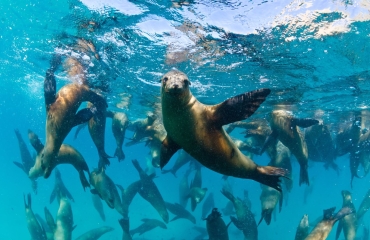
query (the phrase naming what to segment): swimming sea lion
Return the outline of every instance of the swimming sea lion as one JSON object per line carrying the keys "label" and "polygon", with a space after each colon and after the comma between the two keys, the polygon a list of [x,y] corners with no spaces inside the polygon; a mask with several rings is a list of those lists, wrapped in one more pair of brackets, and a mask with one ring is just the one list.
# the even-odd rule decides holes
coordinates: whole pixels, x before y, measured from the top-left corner
{"label": "swimming sea lion", "polygon": [[182,150],[180,150],[177,158],[175,163],[171,169],[167,170],[162,170],[162,173],[165,174],[171,172],[176,178],[176,172],[183,166],[187,163],[193,160],[194,160],[186,151]]}
{"label": "swimming sea lion", "polygon": [[239,230],[243,231],[244,236],[244,240],[257,240],[258,238],[258,231],[257,226],[254,215],[253,214],[246,204],[241,199],[237,198],[231,193],[223,189],[222,188],[221,193],[232,202],[237,216],[237,219],[233,217],[231,219],[234,224]]}
{"label": "swimming sea lion", "polygon": [[167,229],[167,226],[162,222],[158,220],[154,219],[148,219],[146,218],[141,220],[143,223],[139,226],[136,228],[130,231],[131,236],[133,236],[137,233],[139,233],[139,235],[143,235],[142,234],[151,230],[157,227],[160,227],[164,229]]}
{"label": "swimming sea lion", "polygon": [[194,211],[196,207],[204,198],[208,189],[206,188],[202,188],[202,180],[201,167],[198,167],[195,172],[193,180],[190,185],[190,188],[188,196],[190,198],[191,202],[191,210]]}
{"label": "swimming sea lion", "polygon": [[366,212],[369,210],[370,206],[370,190],[368,190],[364,198],[361,203],[359,208],[357,212],[357,220],[360,221]]}
{"label": "swimming sea lion", "polygon": [[261,185],[262,190],[260,198],[262,211],[261,214],[261,218],[258,224],[259,225],[262,221],[264,218],[266,223],[268,226],[271,222],[272,213],[275,209],[276,206],[279,202],[279,212],[281,211],[283,199],[283,194],[275,189],[264,185]]}
{"label": "swimming sea lion", "polygon": [[[90,90],[85,81],[78,83],[73,83],[63,86],[56,94],[56,83],[54,75],[54,70],[48,69],[44,82],[44,87],[45,103],[47,115],[46,124],[46,139],[45,146],[36,159],[36,163],[39,162],[43,171],[43,177],[48,178],[52,169],[50,166],[57,156],[60,148],[65,138],[73,127],[88,121],[93,116],[95,111],[99,112],[105,110],[107,103],[101,96]],[[84,101],[91,101],[97,109],[87,108],[81,110],[76,113],[80,106]]]}
{"label": "swimming sea lion", "polygon": [[347,124],[338,130],[335,141],[336,141],[336,152],[337,156],[341,156],[352,151],[353,149],[357,144],[360,138],[361,134],[361,128],[362,118],[360,117],[355,117],[355,118],[352,122]]}
{"label": "swimming sea lion", "polygon": [[34,240],[46,240],[46,233],[44,229],[43,229],[38,221],[35,216],[33,212],[31,207],[32,205],[31,198],[31,194],[29,194],[27,195],[28,203],[29,204],[27,204],[25,196],[24,195],[24,200],[25,210],[27,222],[27,227],[31,235],[31,238]]}
{"label": "swimming sea lion", "polygon": [[298,226],[296,231],[295,240],[303,240],[308,236],[309,232],[309,225],[308,216],[306,213],[302,218]]}
{"label": "swimming sea lion", "polygon": [[[35,160],[31,155],[18,129],[15,129],[14,131],[16,135],[18,142],[19,147],[21,156],[21,163],[13,161],[14,164],[25,172],[27,175],[28,177],[29,171],[34,165],[35,164]],[[37,194],[37,183],[36,179],[34,179],[30,178],[32,186],[32,188],[35,194]]]}
{"label": "swimming sea lion", "polygon": [[100,216],[103,221],[105,221],[105,215],[103,205],[100,197],[96,194],[91,194],[91,196],[94,208],[96,209]]}
{"label": "swimming sea lion", "polygon": [[76,238],[75,240],[96,240],[100,238],[104,234],[114,230],[112,227],[105,226],[101,226],[103,227],[96,228],[89,231]]}
{"label": "swimming sea lion", "polygon": [[343,204],[342,207],[345,207],[351,210],[352,213],[347,215],[340,220],[339,219],[339,223],[337,227],[336,235],[336,239],[338,239],[343,229],[344,238],[347,240],[354,240],[356,236],[357,224],[357,219],[356,210],[354,205],[352,201],[351,193],[348,191],[343,190],[342,193],[343,200]]}
{"label": "swimming sea lion", "polygon": [[169,219],[169,217],[165,203],[162,196],[159,191],[156,185],[153,181],[153,179],[155,175],[149,176],[146,174],[140,166],[137,160],[132,160],[132,162],[134,166],[138,172],[140,176],[142,186],[141,187],[138,192],[139,192],[140,196],[142,197],[150,203],[157,211],[164,221],[166,223],[168,223]]}
{"label": "swimming sea lion", "polygon": [[190,190],[188,181],[188,177],[191,171],[189,168],[185,173],[184,176],[180,179],[179,186],[179,201],[180,205],[181,205],[185,208],[187,205],[188,200],[187,196],[188,196]]}
{"label": "swimming sea lion", "polygon": [[110,208],[115,209],[123,216],[124,216],[124,212],[122,206],[121,199],[120,197],[116,186],[109,176],[105,173],[105,168],[101,167],[100,169],[96,169],[90,173],[90,184],[95,188],[90,190],[92,194],[97,194],[101,199],[105,201]]}
{"label": "swimming sea lion", "polygon": [[[29,173],[29,177],[35,179],[43,175],[48,177],[52,171],[57,165],[62,164],[70,164],[78,171],[79,175],[83,188],[90,187],[90,185],[85,176],[84,171],[88,172],[89,174],[89,170],[86,162],[82,155],[74,148],[71,146],[66,144],[62,144],[59,148],[57,155],[50,161],[49,161],[48,165],[42,165],[42,158],[44,146],[39,139],[37,135],[30,130],[28,130],[28,135],[31,144],[35,149],[37,151],[37,155],[35,165],[31,168]],[[46,176],[45,173],[49,173]]]}
{"label": "swimming sea lion", "polygon": [[266,141],[261,151],[262,154],[271,141],[275,141],[275,139],[279,139],[292,153],[297,159],[300,165],[300,175],[299,186],[303,183],[309,185],[308,168],[308,152],[306,143],[302,134],[298,127],[298,126],[304,128],[320,123],[318,120],[308,118],[304,119],[295,118],[290,112],[283,110],[273,110],[270,115],[270,126],[272,130],[271,134]]}
{"label": "swimming sea lion", "polygon": [[182,206],[181,205],[177,203],[173,204],[168,202],[164,202],[166,203],[166,207],[172,214],[177,215],[172,219],[169,221],[171,222],[181,218],[186,219],[190,221],[194,224],[196,224],[196,220],[194,216]]}
{"label": "swimming sea lion", "polygon": [[213,198],[213,193],[209,193],[202,206],[202,219],[206,218],[209,213],[215,206],[214,197]]}
{"label": "swimming sea lion", "polygon": [[123,231],[122,240],[132,240],[131,233],[130,235],[130,231],[129,227],[130,229],[129,219],[127,218],[123,218],[119,220],[119,223]]}
{"label": "swimming sea lion", "polygon": [[231,201],[228,201],[226,205],[222,210],[223,215],[227,216],[235,214],[235,210],[234,205]]}
{"label": "swimming sea lion", "polygon": [[117,146],[114,155],[120,161],[125,159],[125,155],[122,149],[123,141],[124,143],[125,133],[129,123],[128,119],[125,113],[121,112],[119,112],[107,111],[107,117],[113,118],[112,119],[112,131],[114,136],[116,140],[116,144]]}
{"label": "swimming sea lion", "polygon": [[124,212],[123,216],[126,218],[128,218],[129,207],[133,199],[136,195],[136,194],[140,189],[142,187],[142,183],[141,180],[139,180],[132,183],[125,189],[120,185],[117,184],[117,186],[121,191],[121,195],[123,214]]}
{"label": "swimming sea lion", "polygon": [[152,112],[148,113],[146,118],[144,119],[138,119],[130,123],[127,130],[134,131],[134,133],[133,137],[129,143],[128,141],[125,145],[125,146],[129,146],[142,142],[143,140],[147,140],[149,133],[147,132],[148,128],[148,127],[152,125],[156,119],[156,117]]}
{"label": "swimming sea lion", "polygon": [[325,240],[328,236],[331,231],[333,226],[337,221],[341,219],[347,215],[352,213],[351,209],[350,209],[346,207],[342,208],[337,214],[334,214],[335,208],[335,207],[323,211],[325,212],[322,220],[318,223],[305,239],[306,240]]}
{"label": "swimming sea lion", "polygon": [[205,220],[206,220],[206,226],[209,238],[209,240],[229,240],[228,232],[228,228],[231,222],[227,225],[225,223],[222,219],[221,216],[220,212],[215,207],[212,211]]}
{"label": "swimming sea lion", "polygon": [[50,201],[48,202],[52,203],[59,192],[59,194],[61,194],[69,199],[74,202],[74,200],[72,196],[68,190],[65,186],[62,180],[61,175],[61,174],[57,168],[55,170],[55,181],[54,188],[52,192],[50,197]]}
{"label": "swimming sea lion", "polygon": [[265,167],[259,166],[246,156],[242,154],[222,127],[224,125],[247,118],[254,113],[270,92],[270,89],[262,89],[236,96],[216,105],[205,105],[199,102],[191,93],[189,88],[190,82],[185,74],[177,70],[173,70],[164,75],[161,81],[161,98],[163,122],[167,135],[165,139],[162,143],[160,161],[161,169],[165,166],[176,151],[182,148],[194,158],[206,167],[221,174],[242,178],[252,179],[259,182],[280,190],[279,181],[279,177],[285,176],[286,172],[284,169],[280,169],[268,166]]}

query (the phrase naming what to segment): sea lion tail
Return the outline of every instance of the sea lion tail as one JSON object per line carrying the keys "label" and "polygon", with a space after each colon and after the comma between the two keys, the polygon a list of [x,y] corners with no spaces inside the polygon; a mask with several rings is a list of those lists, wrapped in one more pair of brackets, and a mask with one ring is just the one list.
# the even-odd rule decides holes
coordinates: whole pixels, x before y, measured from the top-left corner
{"label": "sea lion tail", "polygon": [[257,166],[257,172],[256,176],[252,179],[263,184],[273,188],[280,192],[282,191],[279,178],[282,177],[288,178],[287,176],[289,172],[287,169],[280,168],[269,166]]}
{"label": "sea lion tail", "polygon": [[119,162],[124,160],[125,159],[125,155],[121,147],[117,147],[114,154],[114,157],[117,157]]}
{"label": "sea lion tail", "polygon": [[301,186],[302,183],[304,183],[308,185],[309,185],[309,181],[308,170],[307,165],[303,166],[301,166],[300,169],[300,176],[299,185]]}

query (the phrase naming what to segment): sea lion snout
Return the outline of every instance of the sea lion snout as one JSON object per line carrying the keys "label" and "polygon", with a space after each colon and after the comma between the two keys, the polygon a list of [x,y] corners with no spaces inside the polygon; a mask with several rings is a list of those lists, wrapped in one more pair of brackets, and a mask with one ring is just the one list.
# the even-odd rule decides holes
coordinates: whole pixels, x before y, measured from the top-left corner
{"label": "sea lion snout", "polygon": [[190,83],[186,74],[176,70],[169,72],[163,76],[162,81],[162,88],[164,88],[165,92],[172,94],[176,94],[181,93],[186,90],[187,90]]}

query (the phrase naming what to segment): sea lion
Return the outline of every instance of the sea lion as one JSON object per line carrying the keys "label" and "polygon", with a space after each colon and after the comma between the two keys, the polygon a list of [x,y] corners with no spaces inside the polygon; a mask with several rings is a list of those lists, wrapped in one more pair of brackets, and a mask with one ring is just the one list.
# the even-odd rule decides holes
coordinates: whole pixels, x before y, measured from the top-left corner
{"label": "sea lion", "polygon": [[202,219],[206,218],[210,211],[214,208],[215,204],[214,200],[213,193],[209,193],[202,206]]}
{"label": "sea lion", "polygon": [[48,202],[52,203],[53,202],[55,198],[58,193],[61,194],[69,199],[74,202],[74,200],[72,196],[68,190],[65,186],[62,180],[61,175],[61,174],[57,168],[55,170],[55,181],[54,188],[52,192],[50,197],[50,201]]}
{"label": "sea lion", "polygon": [[191,93],[189,88],[190,82],[185,74],[177,70],[173,70],[165,74],[161,80],[161,99],[163,122],[167,135],[162,143],[160,159],[160,165],[162,169],[168,162],[176,151],[182,148],[194,158],[206,167],[221,174],[242,178],[251,179],[280,190],[279,178],[286,175],[286,170],[267,166],[265,167],[259,166],[250,159],[241,153],[232,141],[228,134],[223,130],[222,126],[237,121],[247,118],[254,113],[271,91],[268,89],[262,89],[247,93],[242,94],[227,100],[217,105],[205,105],[199,102]]}
{"label": "sea lion", "polygon": [[187,163],[194,160],[186,151],[182,150],[180,150],[177,158],[175,163],[171,169],[167,170],[162,170],[162,173],[165,174],[170,172],[171,173],[176,177],[177,177],[176,174],[179,169]]}
{"label": "sea lion", "polygon": [[223,215],[227,216],[235,214],[235,210],[234,205],[231,201],[228,201],[226,205],[222,210]]}
{"label": "sea lion", "polygon": [[[107,107],[107,103],[101,96],[90,90],[85,81],[78,83],[73,83],[63,86],[56,94],[56,83],[53,69],[48,69],[44,82],[44,90],[46,111],[47,115],[46,124],[46,138],[45,146],[41,152],[40,151],[36,158],[36,164],[39,163],[43,172],[44,179],[50,176],[52,168],[49,166],[54,163],[64,139],[73,127],[88,121],[93,116],[96,111],[98,112],[103,111]],[[89,108],[83,109],[77,112],[82,102],[91,101],[97,109]],[[32,175],[33,169],[32,167],[29,174]]]}
{"label": "sea lion", "polygon": [[222,188],[221,193],[232,202],[237,216],[237,218],[231,217],[231,220],[234,224],[239,230],[243,231],[244,236],[244,240],[257,240],[258,238],[258,231],[256,222],[253,214],[246,204],[241,199],[237,198],[231,193],[223,189]]}
{"label": "sea lion", "polygon": [[260,198],[262,211],[261,214],[261,218],[258,224],[258,225],[262,222],[263,218],[268,226],[271,222],[272,213],[275,209],[276,206],[279,202],[279,212],[281,211],[283,199],[283,194],[275,189],[264,185],[261,185],[262,192],[261,193]]}
{"label": "sea lion", "polygon": [[[50,233],[49,235],[53,236],[50,238],[53,239],[54,239],[54,232],[56,228],[56,223],[55,225],[54,219],[52,215],[49,210],[45,207],[44,206],[44,210],[45,218],[46,222],[50,231]],[[49,240],[49,237],[48,238]]]}
{"label": "sea lion", "polygon": [[129,228],[130,228],[129,219],[127,218],[123,218],[119,220],[119,223],[123,231],[122,240],[132,240],[132,239]]}
{"label": "sea lion", "polygon": [[298,226],[296,231],[295,240],[303,240],[308,236],[309,232],[309,225],[308,216],[309,215],[305,214],[300,221],[300,222]]}
{"label": "sea lion", "polygon": [[342,208],[343,207],[345,207],[351,210],[352,213],[347,215],[340,220],[339,219],[339,223],[337,227],[336,235],[336,239],[338,239],[343,229],[344,238],[347,240],[354,240],[356,236],[357,224],[357,219],[356,210],[354,205],[352,201],[351,193],[349,191],[343,190],[342,192],[343,202]]}
{"label": "sea lion", "polygon": [[101,226],[103,227],[96,228],[89,231],[76,238],[75,240],[96,240],[100,238],[103,235],[109,232],[115,230],[111,227],[105,226]]}
{"label": "sea lion", "polygon": [[283,168],[288,170],[287,178],[283,178],[284,185],[285,185],[288,192],[290,192],[293,187],[292,173],[291,156],[290,150],[283,144],[279,141],[278,142],[274,147],[274,154],[275,155],[271,156],[271,161],[269,165],[271,164],[271,166]]}
{"label": "sea lion", "polygon": [[153,181],[154,176],[156,175],[149,176],[146,174],[140,166],[137,160],[132,160],[132,162],[134,166],[138,172],[140,176],[142,186],[141,187],[138,192],[139,192],[140,196],[142,197],[150,203],[157,211],[164,221],[166,223],[168,223],[169,219],[169,217],[165,203],[162,196],[159,191],[156,185]]}
{"label": "sea lion", "polygon": [[134,131],[133,139],[129,139],[132,141],[126,143],[125,146],[131,146],[133,145],[147,140],[149,135],[148,131],[148,127],[152,125],[156,119],[156,117],[153,113],[149,112],[146,118],[142,119],[138,119],[129,123],[128,130],[133,131]]}
{"label": "sea lion", "polygon": [[125,133],[127,128],[129,124],[129,121],[125,113],[121,112],[119,112],[107,111],[107,117],[113,118],[112,119],[112,131],[115,138],[117,147],[115,151],[114,156],[118,158],[119,162],[125,159],[125,155],[122,149],[123,141],[124,143]]}
{"label": "sea lion", "polygon": [[162,222],[158,220],[154,219],[148,219],[146,218],[141,220],[143,223],[139,226],[136,228],[130,231],[131,236],[133,236],[137,233],[139,233],[139,235],[143,235],[142,234],[151,230],[157,227],[160,227],[164,229],[167,229],[167,226]]}
{"label": "sea lion", "polygon": [[129,207],[133,199],[136,195],[136,194],[140,189],[142,187],[142,183],[141,180],[139,180],[132,183],[125,189],[120,185],[117,184],[117,186],[121,191],[121,195],[123,214],[125,218],[128,218]]}
{"label": "sea lion", "polygon": [[347,153],[350,153],[357,144],[360,138],[361,134],[361,128],[362,118],[360,117],[355,117],[353,121],[352,122],[345,125],[338,130],[335,141],[336,143],[336,152],[337,156],[341,156]]}
{"label": "sea lion", "polygon": [[222,219],[221,216],[220,212],[215,207],[212,211],[205,220],[206,220],[206,226],[209,238],[209,240],[227,240],[229,239],[228,232],[228,228],[231,222],[227,225],[225,223]]}
{"label": "sea lion", "polygon": [[357,217],[358,221],[360,221],[366,212],[369,210],[370,206],[370,190],[368,190],[364,198],[361,203],[359,208],[357,212]]}
{"label": "sea lion", "polygon": [[99,214],[99,215],[104,222],[105,220],[105,215],[103,205],[100,197],[96,194],[91,194],[91,196],[94,208],[96,209]]}
{"label": "sea lion", "polygon": [[[13,161],[13,163],[27,174],[27,177],[29,172],[29,171],[35,163],[35,160],[31,155],[18,129],[15,129],[14,131],[16,135],[18,142],[19,147],[21,156],[21,163]],[[29,178],[31,181],[31,185],[33,190],[36,195],[37,193],[37,183],[36,179],[33,179]]]}
{"label": "sea lion", "polygon": [[194,238],[194,240],[198,240],[205,239],[206,236],[208,235],[207,230],[207,229],[202,227],[196,226],[194,226],[193,229],[197,231],[200,234],[198,235]]}
{"label": "sea lion", "polygon": [[305,128],[319,123],[319,121],[314,119],[307,118],[303,119],[295,118],[290,112],[283,110],[273,110],[270,115],[270,125],[272,132],[266,141],[261,151],[262,154],[268,145],[269,146],[270,142],[275,141],[275,139],[279,139],[291,152],[297,159],[300,165],[300,176],[299,185],[304,184],[309,185],[308,168],[308,152],[306,143],[302,134],[298,127]]}
{"label": "sea lion", "polygon": [[90,173],[90,184],[95,188],[90,190],[92,194],[97,194],[101,199],[105,201],[110,208],[115,209],[123,216],[124,216],[124,212],[122,206],[121,199],[120,197],[116,186],[109,176],[105,173],[105,168],[101,167],[100,169],[96,169]]}
{"label": "sea lion", "polygon": [[188,181],[188,177],[191,172],[191,169],[188,169],[185,173],[183,177],[180,179],[179,186],[179,201],[180,205],[181,205],[185,208],[187,205],[188,199],[187,197],[189,193],[190,189]]}
{"label": "sea lion", "polygon": [[204,198],[208,189],[206,188],[202,188],[202,180],[201,167],[198,167],[195,172],[193,180],[190,185],[190,189],[189,191],[188,198],[190,198],[191,202],[191,210],[194,211],[196,207]]}
{"label": "sea lion", "polygon": [[27,222],[27,227],[33,240],[45,240],[47,239],[45,229],[42,228],[39,222],[36,218],[32,210],[32,207],[31,194],[27,194],[28,204],[24,195],[24,200],[25,210]]}
{"label": "sea lion", "polygon": [[351,209],[350,209],[346,207],[342,208],[338,213],[334,214],[335,208],[335,207],[332,208],[324,210],[323,218],[314,228],[305,239],[306,240],[325,240],[328,236],[331,231],[333,226],[337,221],[341,219],[347,215],[352,213]]}
{"label": "sea lion", "polygon": [[182,206],[181,205],[177,203],[173,204],[174,203],[164,202],[166,203],[166,207],[172,214],[176,215],[172,220],[171,218],[170,222],[183,218],[188,220],[194,224],[196,224],[196,220],[194,216]]}
{"label": "sea lion", "polygon": [[[36,149],[37,155],[35,165],[31,168],[29,173],[29,177],[35,179],[43,175],[48,177],[52,171],[57,165],[62,164],[70,164],[78,171],[80,180],[82,185],[85,191],[85,187],[90,187],[90,185],[84,174],[84,170],[89,174],[89,169],[85,160],[81,154],[73,147],[66,144],[62,144],[59,148],[57,155],[53,159],[53,160],[48,162],[48,165],[42,165],[42,158],[44,146],[39,139],[37,135],[30,130],[28,130],[28,136],[30,140],[31,145]],[[49,173],[46,176],[45,173]]]}

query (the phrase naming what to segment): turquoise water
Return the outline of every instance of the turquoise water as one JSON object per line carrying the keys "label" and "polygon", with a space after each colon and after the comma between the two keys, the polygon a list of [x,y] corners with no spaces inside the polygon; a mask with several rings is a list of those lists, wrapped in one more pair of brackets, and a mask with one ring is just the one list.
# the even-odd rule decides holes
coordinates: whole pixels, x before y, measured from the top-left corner
{"label": "turquoise water", "polygon": [[[56,52],[64,57],[75,56],[86,66],[89,82],[106,95],[109,109],[125,112],[131,121],[144,117],[159,96],[160,90],[159,78],[174,67],[186,73],[192,83],[191,91],[202,103],[215,104],[235,95],[260,88],[270,88],[273,92],[251,118],[263,118],[276,106],[284,105],[298,117],[313,117],[320,109],[324,123],[330,124],[333,137],[339,124],[352,121],[354,114],[362,114],[365,129],[370,105],[369,61],[370,51],[370,4],[366,1],[193,1],[181,3],[168,1],[42,1],[4,1],[0,2],[1,17],[0,48],[0,75],[1,79],[0,120],[2,131],[0,146],[1,196],[0,200],[1,224],[0,239],[29,239],[23,203],[23,194],[32,193],[32,210],[42,216],[44,206],[48,208],[55,218],[58,208],[57,202],[49,204],[49,197],[54,185],[54,173],[48,179],[38,178],[38,195],[33,194],[29,178],[11,162],[21,162],[18,144],[13,130],[18,129],[26,141],[28,129],[32,129],[45,142],[45,114],[43,88],[43,80],[51,58]],[[298,186],[299,165],[292,156],[294,185],[287,202],[268,227],[263,221],[258,229],[260,239],[294,239],[296,228],[303,214],[308,214],[311,223],[321,216],[323,209],[342,206],[341,190],[350,190],[357,209],[370,186],[368,176],[362,179],[355,179],[352,190],[350,185],[349,154],[335,159],[341,170],[340,174],[324,168],[322,163],[309,161],[309,172],[313,189],[305,205],[303,199],[306,186]],[[107,221],[102,221],[92,204],[90,190],[83,191],[77,173],[71,166],[63,165],[58,167],[62,174],[63,181],[75,199],[72,205],[74,224],[73,239],[91,229],[102,226],[110,226],[115,229],[100,239],[121,239],[122,231],[118,223],[121,216],[103,203]],[[130,161],[137,158],[144,169],[149,150],[143,143],[123,148],[127,158],[122,163],[113,158],[106,172],[114,182],[125,187],[140,177]],[[195,224],[183,219],[167,223],[167,229],[157,228],[134,239],[192,239],[199,234],[193,228]],[[84,157],[91,171],[97,166],[98,154],[86,128],[82,130],[77,140],[73,140],[74,128],[64,142],[73,145]],[[235,196],[243,197],[243,189],[248,189],[256,222],[260,217],[260,184],[251,180],[229,178]],[[165,201],[178,202],[178,183],[188,166],[179,170],[177,178],[169,174],[162,174],[157,168],[155,181]],[[162,219],[152,206],[137,195],[130,206],[130,229],[140,226],[142,218]],[[219,174],[203,168],[203,186],[214,194],[216,207],[223,209],[228,201],[220,192],[223,182]],[[86,39],[94,44],[100,60],[96,59],[91,51],[85,54],[73,47],[77,39]],[[106,120],[106,153],[114,155],[115,141],[111,132],[111,119]],[[56,74],[58,89],[71,81],[61,67]],[[196,226],[205,227],[205,221],[201,220],[202,202],[193,213],[197,221]],[[132,95],[128,108],[119,108],[121,93]],[[243,234],[232,225],[229,229],[230,239],[243,239]],[[254,161],[261,165],[268,165],[268,155],[254,156]],[[241,130],[234,130],[232,136],[242,139]],[[370,226],[368,213],[363,220],[364,226]],[[133,136],[133,131],[126,131],[126,139]],[[328,239],[335,239],[335,228]],[[175,162],[176,154],[170,162],[168,168]],[[225,222],[229,223],[229,216],[222,216]],[[362,237],[362,225],[357,236]]]}

